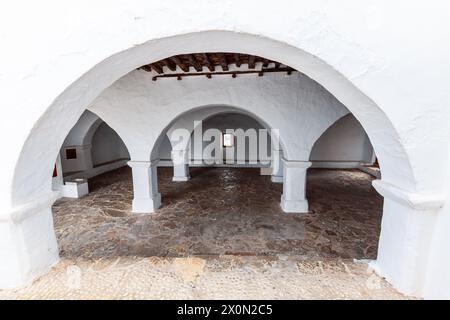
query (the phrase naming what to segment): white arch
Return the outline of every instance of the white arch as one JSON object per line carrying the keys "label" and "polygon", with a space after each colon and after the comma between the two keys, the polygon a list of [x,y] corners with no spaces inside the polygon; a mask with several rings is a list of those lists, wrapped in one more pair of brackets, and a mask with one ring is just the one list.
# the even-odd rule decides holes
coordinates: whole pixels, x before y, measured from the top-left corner
{"label": "white arch", "polygon": [[84,145],[90,144],[91,141],[94,134],[97,129],[101,124],[104,121],[95,114],[88,110],[85,110],[79,119],[76,124],[70,131],[65,140],[65,145],[71,146]]}
{"label": "white arch", "polygon": [[[48,193],[51,183],[52,162],[65,136],[76,120],[101,92],[126,73],[149,62],[184,52],[188,42],[190,51],[204,52],[213,51],[234,51],[264,56],[291,66],[301,71],[321,84],[343,103],[360,121],[370,137],[376,150],[387,181],[395,182],[407,189],[415,189],[415,179],[410,163],[394,127],[385,114],[378,106],[335,70],[322,61],[300,49],[262,37],[225,31],[207,31],[165,38],[148,42],[112,56],[99,63],[62,93],[46,111],[30,134],[25,143],[15,170],[12,193],[12,203],[18,205]],[[43,127],[61,117],[66,120],[60,124],[59,131],[49,138]],[[44,164],[40,170],[29,171],[30,154],[35,155],[34,160]],[[23,187],[32,176],[34,181],[40,181],[32,188]],[[43,153],[39,141],[47,141],[48,146]]]}
{"label": "white arch", "polygon": [[[134,71],[116,82],[95,100],[90,108],[116,130],[123,133],[123,139],[129,141],[129,147],[132,159],[136,161],[148,161],[152,150],[161,141],[161,135],[174,120],[201,106],[213,106],[210,110],[222,106],[235,106],[261,120],[267,127],[279,130],[280,137],[286,147],[285,156],[292,160],[307,160],[313,143],[328,126],[344,115],[349,113],[348,109],[315,82],[301,73],[295,73],[289,76],[285,74],[272,74],[261,77],[249,77],[225,78],[210,80],[205,77],[183,81],[151,81],[152,75],[144,71]],[[192,126],[192,119],[185,118],[185,126]]]}
{"label": "white arch", "polygon": [[[152,153],[152,159],[155,158],[155,153],[158,149],[163,137],[167,135],[172,146],[172,148],[187,149],[191,140],[183,141],[182,145],[178,145],[169,137],[172,137],[172,133],[178,129],[186,129],[191,133],[195,130],[194,121],[199,121],[203,122],[212,117],[220,114],[229,113],[235,113],[245,115],[257,121],[263,127],[269,130],[271,129],[265,120],[260,118],[258,116],[238,107],[232,106],[225,106],[222,105],[218,106],[210,106],[198,107],[184,113],[172,121],[161,134],[161,136],[153,148]],[[281,145],[283,145],[283,141],[282,137],[277,137],[280,141]],[[284,148],[288,148],[285,145]]]}
{"label": "white arch", "polygon": [[[150,62],[185,52],[187,48],[192,52],[216,52],[233,51],[263,56],[290,66],[302,72],[319,83],[349,109],[361,123],[370,137],[379,159],[384,175],[383,179],[390,185],[397,185],[393,197],[407,198],[409,194],[405,190],[415,191],[417,187],[414,172],[410,160],[397,130],[384,111],[350,81],[343,76],[330,65],[305,50],[298,44],[293,46],[264,37],[228,31],[204,31],[153,40],[112,55],[94,66],[62,92],[45,111],[34,126],[24,144],[15,168],[10,197],[14,209],[11,215],[25,217],[33,212],[35,219],[45,219],[44,226],[37,236],[45,238],[51,230],[50,206],[53,200],[51,193],[51,174],[55,157],[67,133],[85,109],[107,88],[130,71]],[[392,252],[388,253],[380,265],[381,271],[404,291],[415,290],[423,285],[421,280],[414,277],[421,272],[426,261],[421,262],[422,255],[409,256],[407,252],[394,261],[388,259]],[[34,251],[33,258],[29,262],[29,267],[20,274],[25,278],[14,279],[12,283],[21,283],[46,269],[50,264],[57,260],[54,244],[54,236],[50,235],[38,248],[25,244],[18,249],[22,255]],[[411,245],[402,238],[397,241],[393,252],[401,251],[405,248],[418,248],[416,243]],[[427,201],[427,208],[440,208],[439,199],[432,199]],[[58,130],[49,135],[48,128],[50,128],[58,120]],[[16,255],[15,251],[5,251],[5,256]],[[401,276],[402,270],[410,270],[408,274]],[[139,154],[142,150],[133,150],[129,152]],[[320,42],[327,42],[326,38],[319,37]],[[399,207],[389,206],[394,212]],[[427,247],[420,246],[421,253]],[[15,268],[10,267],[8,273]],[[175,114],[169,114],[173,119]],[[385,194],[391,191],[381,191]]]}

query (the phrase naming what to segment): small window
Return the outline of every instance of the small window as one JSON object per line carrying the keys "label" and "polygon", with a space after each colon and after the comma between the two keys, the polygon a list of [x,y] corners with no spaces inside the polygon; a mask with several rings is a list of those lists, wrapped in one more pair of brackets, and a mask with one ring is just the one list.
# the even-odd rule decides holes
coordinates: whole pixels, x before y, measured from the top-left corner
{"label": "small window", "polygon": [[77,159],[77,154],[76,149],[72,148],[70,149],[66,149],[66,159]]}
{"label": "small window", "polygon": [[223,146],[226,147],[233,147],[234,145],[234,135],[229,133],[224,133],[223,136]]}

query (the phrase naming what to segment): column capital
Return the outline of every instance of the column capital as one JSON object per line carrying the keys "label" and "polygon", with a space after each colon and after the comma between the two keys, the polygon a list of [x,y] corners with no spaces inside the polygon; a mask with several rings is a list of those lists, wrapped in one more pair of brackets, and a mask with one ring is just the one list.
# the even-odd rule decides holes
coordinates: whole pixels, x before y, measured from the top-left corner
{"label": "column capital", "polygon": [[132,168],[140,168],[144,167],[145,168],[149,168],[157,165],[159,161],[160,160],[154,160],[150,161],[128,161],[127,164],[129,166]]}
{"label": "column capital", "polygon": [[386,198],[404,205],[412,209],[422,211],[431,211],[440,209],[444,205],[445,199],[444,195],[439,193],[413,192],[403,189],[388,182],[381,180],[374,180],[372,184],[376,191]]}
{"label": "column capital", "polygon": [[306,169],[310,167],[312,164],[312,162],[308,161],[292,160],[288,160],[284,158],[282,158],[283,163],[286,168],[302,168]]}

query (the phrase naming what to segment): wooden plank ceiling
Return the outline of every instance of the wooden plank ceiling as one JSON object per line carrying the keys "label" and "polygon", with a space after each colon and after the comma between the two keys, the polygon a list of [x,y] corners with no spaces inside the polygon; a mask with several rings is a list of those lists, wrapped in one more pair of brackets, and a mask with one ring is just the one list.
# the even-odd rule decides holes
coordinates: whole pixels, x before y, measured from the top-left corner
{"label": "wooden plank ceiling", "polygon": [[[261,76],[263,72],[286,72],[289,74],[295,70],[278,62],[257,56],[238,53],[230,53],[214,52],[212,53],[202,53],[182,54],[163,59],[141,67],[140,69],[150,72],[154,71],[158,74],[154,79],[162,77],[177,77],[195,75],[205,75],[209,77],[213,74],[231,74],[235,77],[238,73],[257,73]],[[234,65],[237,67],[230,71],[230,65]],[[246,70],[245,71],[235,70],[242,67]],[[176,74],[173,73],[180,70],[183,72]],[[258,62],[261,68],[256,69]],[[172,72],[165,73],[168,69]]]}

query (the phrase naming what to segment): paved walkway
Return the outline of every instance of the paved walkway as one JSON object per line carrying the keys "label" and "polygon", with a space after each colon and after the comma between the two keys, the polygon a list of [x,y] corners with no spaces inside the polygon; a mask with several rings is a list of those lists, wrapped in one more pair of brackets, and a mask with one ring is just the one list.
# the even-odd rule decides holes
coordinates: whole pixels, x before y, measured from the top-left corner
{"label": "paved walkway", "polygon": [[192,168],[190,182],[171,183],[171,170],[163,167],[158,170],[162,206],[156,213],[149,215],[138,215],[131,213],[132,188],[130,169],[123,168],[90,180],[91,194],[81,199],[61,199],[54,206],[55,227],[62,259],[52,270],[29,287],[12,291],[0,291],[0,298],[87,299],[213,299],[217,298],[334,299],[397,299],[404,298],[363,264],[354,263],[352,259],[375,259],[376,255],[382,208],[382,200],[371,187],[371,176],[358,171],[310,170],[308,176],[308,196],[311,212],[305,215],[283,213],[279,207],[282,185],[271,183],[268,176],[260,176],[258,169]]}

